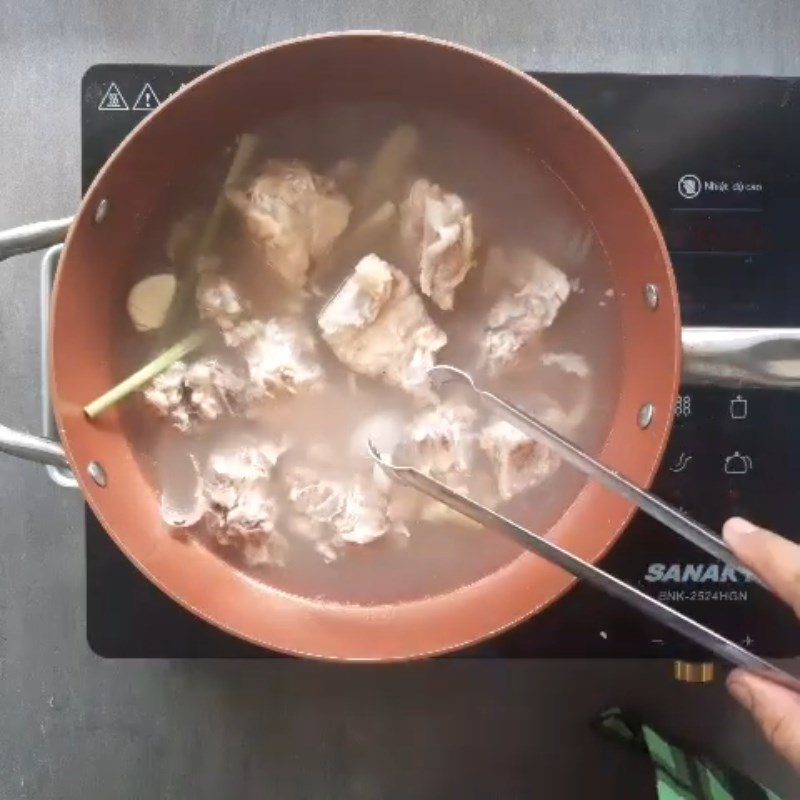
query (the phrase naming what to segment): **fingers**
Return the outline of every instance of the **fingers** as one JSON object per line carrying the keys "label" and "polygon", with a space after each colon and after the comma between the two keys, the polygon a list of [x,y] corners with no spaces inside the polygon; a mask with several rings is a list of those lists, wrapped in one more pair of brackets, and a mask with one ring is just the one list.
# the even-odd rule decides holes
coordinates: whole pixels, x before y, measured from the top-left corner
{"label": "fingers", "polygon": [[727,521],[723,528],[723,537],[740,561],[757,575],[785,602],[800,616],[800,547],[786,539],[765,529],[756,526],[743,519],[734,518]]}
{"label": "fingers", "polygon": [[[741,562],[760,577],[770,588],[800,616],[800,547],[786,539],[739,518],[732,518],[723,527],[723,537]],[[737,668],[728,676],[728,688],[735,699],[752,714],[771,745],[800,772],[800,695],[788,689],[752,673]]]}
{"label": "fingers", "polygon": [[796,770],[800,771],[800,696],[790,690],[749,672],[738,669],[730,673],[727,682],[728,688],[733,697],[752,714],[769,742]]}

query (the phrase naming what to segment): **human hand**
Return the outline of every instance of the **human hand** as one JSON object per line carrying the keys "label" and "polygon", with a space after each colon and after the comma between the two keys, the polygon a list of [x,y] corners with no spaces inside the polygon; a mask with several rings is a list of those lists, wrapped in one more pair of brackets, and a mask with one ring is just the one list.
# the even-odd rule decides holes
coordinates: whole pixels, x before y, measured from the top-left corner
{"label": "human hand", "polygon": [[[765,529],[759,528],[743,519],[732,518],[723,527],[723,537],[741,562],[754,573],[800,616],[800,546]],[[774,748],[800,772],[800,694],[741,669],[730,672],[727,683],[729,691],[737,701],[751,713]]]}

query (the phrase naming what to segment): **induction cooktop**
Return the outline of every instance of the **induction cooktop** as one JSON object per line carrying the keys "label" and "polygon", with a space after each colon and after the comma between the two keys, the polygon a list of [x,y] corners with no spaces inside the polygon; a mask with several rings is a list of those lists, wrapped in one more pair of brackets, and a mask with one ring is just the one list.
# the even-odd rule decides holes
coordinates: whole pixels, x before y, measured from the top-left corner
{"label": "induction cooktop", "polygon": [[[753,327],[800,326],[800,150],[797,146],[800,112],[797,80],[754,77],[652,76],[613,74],[539,74],[535,75],[572,103],[607,137],[632,169],[655,211],[667,239],[677,277],[684,324]],[[675,406],[675,429],[654,490],[716,530],[732,514],[746,515],[789,536],[798,530],[795,498],[800,472],[800,396],[785,391],[684,388]],[[608,570],[761,654],[776,657],[800,654],[800,629],[792,615],[752,583],[748,574],[725,568],[646,517],[639,514],[602,564]],[[113,544],[87,506],[86,515],[87,637],[92,650],[104,657],[274,657],[278,655],[240,641],[193,617],[148,582]],[[513,630],[457,655],[476,658],[621,657],[701,658],[696,648],[588,587],[579,585],[560,601]],[[208,67],[133,64],[90,67],[81,83],[83,191],[122,138],[171,94]],[[58,259],[54,252],[45,275],[52,275]],[[54,475],[64,484],[70,476]]]}

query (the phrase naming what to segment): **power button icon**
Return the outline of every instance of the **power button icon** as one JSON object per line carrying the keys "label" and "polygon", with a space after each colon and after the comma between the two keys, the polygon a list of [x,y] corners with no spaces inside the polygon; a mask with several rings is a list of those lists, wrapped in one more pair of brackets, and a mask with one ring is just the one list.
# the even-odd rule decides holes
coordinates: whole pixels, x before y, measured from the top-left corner
{"label": "power button icon", "polygon": [[679,179],[677,187],[680,195],[686,199],[695,199],[700,193],[702,188],[702,184],[698,176],[693,174],[686,174]]}

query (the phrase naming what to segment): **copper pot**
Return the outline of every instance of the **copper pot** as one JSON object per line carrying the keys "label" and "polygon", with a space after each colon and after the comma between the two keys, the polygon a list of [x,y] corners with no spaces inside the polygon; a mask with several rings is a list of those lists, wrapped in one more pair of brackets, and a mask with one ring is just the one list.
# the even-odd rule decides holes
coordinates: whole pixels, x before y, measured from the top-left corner
{"label": "copper pot", "polygon": [[[83,405],[113,385],[111,337],[122,307],[137,244],[151,215],[162,206],[167,187],[187,184],[197,165],[264,117],[265,108],[279,114],[297,99],[386,97],[408,102],[430,102],[494,127],[547,164],[566,182],[590,216],[610,261],[622,328],[622,377],[610,431],[599,457],[639,484],[650,484],[669,434],[680,374],[681,336],[675,281],[661,233],[640,188],[613,149],[577,111],[543,85],[493,58],[452,44],[401,34],[355,33],[311,37],[264,48],[224,64],[194,81],[151,114],[118,148],[89,189],[75,219],[44,223],[0,234],[0,257],[53,244],[69,229],[56,280],[50,336],[52,396],[62,445],[5,429],[0,430],[0,450],[52,464],[69,463],[89,504],[113,540],[148,578],[193,613],[224,630],[265,647],[326,659],[387,661],[410,659],[452,650],[490,636],[540,611],[570,588],[570,576],[528,553],[478,582],[447,593],[391,605],[338,605],[280,592],[243,574],[201,546],[188,546],[163,532],[156,489],[140,466],[114,412],[93,423],[82,414]],[[599,560],[624,529],[633,511],[626,502],[592,483],[585,486],[548,535],[585,559]]]}

